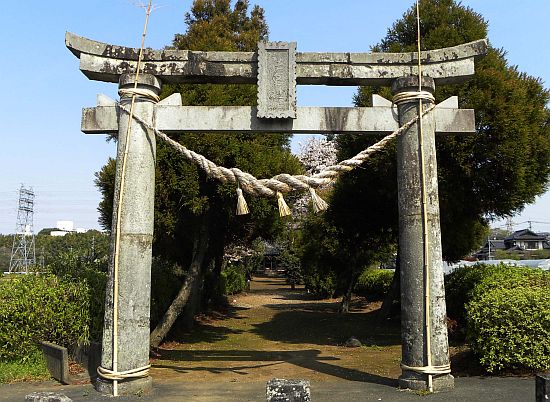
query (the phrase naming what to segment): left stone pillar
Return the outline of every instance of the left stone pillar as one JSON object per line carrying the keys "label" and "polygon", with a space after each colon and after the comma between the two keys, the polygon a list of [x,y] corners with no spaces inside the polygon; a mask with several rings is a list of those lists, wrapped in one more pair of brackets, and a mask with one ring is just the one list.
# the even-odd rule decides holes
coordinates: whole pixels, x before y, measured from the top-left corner
{"label": "left stone pillar", "polygon": [[[106,295],[101,364],[103,368],[120,372],[141,368],[149,364],[150,309],[152,242],[154,218],[154,192],[156,147],[155,134],[136,119],[130,120],[129,112],[132,101],[132,94],[126,91],[133,89],[135,84],[135,76],[127,74],[121,76],[119,83],[120,103],[118,114],[118,138],[112,232],[111,239],[111,254]],[[154,75],[142,74],[139,78],[137,87],[139,94],[135,98],[133,114],[152,126],[155,102],[154,98],[160,91],[161,83]],[[141,394],[153,388],[151,376],[118,380],[116,386],[119,395]],[[111,379],[98,378],[95,389],[103,393],[113,395],[115,389]],[[115,296],[115,240],[119,237],[117,285],[118,291]],[[117,365],[113,365],[115,346]],[[117,320],[114,325],[115,308]],[[143,96],[149,94],[154,96]]]}

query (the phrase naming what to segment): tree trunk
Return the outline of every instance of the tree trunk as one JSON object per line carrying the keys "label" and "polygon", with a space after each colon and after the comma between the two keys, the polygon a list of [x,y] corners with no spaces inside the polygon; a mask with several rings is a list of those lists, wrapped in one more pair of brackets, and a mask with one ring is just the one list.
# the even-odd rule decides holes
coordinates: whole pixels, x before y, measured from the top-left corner
{"label": "tree trunk", "polygon": [[380,322],[389,318],[390,318],[392,308],[394,300],[399,300],[400,286],[400,269],[399,267],[400,263],[400,259],[399,252],[398,250],[396,261],[396,265],[391,285],[389,291],[384,299],[381,307],[378,314],[378,321]]}
{"label": "tree trunk", "polygon": [[158,347],[170,330],[176,320],[183,310],[188,300],[192,290],[200,280],[202,276],[201,271],[208,244],[208,224],[202,224],[198,239],[195,240],[192,260],[189,271],[180,290],[164,315],[151,334],[150,339],[150,345],[153,347]]}
{"label": "tree trunk", "polygon": [[351,302],[353,289],[354,289],[357,279],[359,275],[357,273],[353,272],[350,277],[348,284],[348,286],[346,292],[343,296],[341,304],[339,309],[339,313],[348,313]]}
{"label": "tree trunk", "polygon": [[190,289],[188,299],[183,309],[181,316],[180,323],[183,329],[187,331],[193,329],[195,316],[200,309],[201,305],[203,285],[204,285],[204,271],[205,273],[204,260],[201,264],[195,279],[190,286]]}

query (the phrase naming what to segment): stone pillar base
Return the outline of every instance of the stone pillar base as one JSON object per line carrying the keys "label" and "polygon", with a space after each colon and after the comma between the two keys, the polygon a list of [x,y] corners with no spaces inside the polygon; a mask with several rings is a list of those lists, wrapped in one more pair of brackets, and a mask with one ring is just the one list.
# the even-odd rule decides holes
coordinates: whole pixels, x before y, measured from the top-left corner
{"label": "stone pillar base", "polygon": [[[406,371],[398,378],[399,388],[421,391],[429,391],[428,382],[428,377],[426,374],[422,374]],[[434,392],[449,390],[454,388],[454,377],[450,374],[444,374],[442,375],[436,375],[432,376],[432,383]]]}
{"label": "stone pillar base", "polygon": [[[150,393],[152,389],[152,377],[148,376],[148,377],[129,379],[118,382],[118,395],[122,396],[127,395],[142,395]],[[97,378],[94,384],[94,388],[99,392],[105,395],[113,396],[113,381],[107,380],[101,378]]]}

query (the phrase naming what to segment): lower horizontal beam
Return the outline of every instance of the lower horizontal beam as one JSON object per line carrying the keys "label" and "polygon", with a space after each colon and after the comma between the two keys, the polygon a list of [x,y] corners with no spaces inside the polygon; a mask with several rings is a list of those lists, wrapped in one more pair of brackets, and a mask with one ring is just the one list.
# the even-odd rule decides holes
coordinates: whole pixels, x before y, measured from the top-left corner
{"label": "lower horizontal beam", "polygon": [[[158,129],[166,133],[197,132],[238,132],[316,134],[344,133],[387,134],[398,129],[396,110],[390,107],[349,108],[337,107],[297,107],[297,119],[264,119],[256,117],[257,111],[256,107],[187,106],[155,105],[155,119]],[[436,108],[434,112],[436,121],[436,132],[443,134],[475,133],[474,111],[467,109],[454,109]],[[116,106],[100,106],[83,109],[82,124],[81,128],[84,133],[91,134],[107,133],[114,134],[118,133],[118,122]]]}

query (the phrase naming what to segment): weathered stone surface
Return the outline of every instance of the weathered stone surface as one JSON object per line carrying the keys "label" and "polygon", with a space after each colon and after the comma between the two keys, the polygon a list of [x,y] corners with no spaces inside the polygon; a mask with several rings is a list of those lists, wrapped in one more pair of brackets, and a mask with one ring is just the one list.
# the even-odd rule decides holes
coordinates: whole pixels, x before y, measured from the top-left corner
{"label": "weathered stone surface", "polygon": [[[149,361],[149,335],[151,251],[153,230],[155,166],[156,148],[155,135],[135,120],[130,121],[127,113],[121,112],[119,116],[119,129],[113,211],[112,239],[111,250],[115,249],[114,241],[118,232],[120,237],[118,275],[118,347],[118,372],[139,368],[147,365]],[[110,258],[105,308],[101,366],[113,370],[113,341],[114,283],[114,252]],[[122,380],[119,394],[144,392],[151,389],[151,378]],[[142,98],[134,104],[134,112],[147,122],[152,124],[154,104],[146,98]],[[109,390],[112,382],[97,381],[96,386],[99,391]],[[121,80],[121,88],[134,86],[131,80],[124,76]],[[154,77],[141,76],[141,83],[155,83]],[[132,98],[121,98],[121,105],[128,107]],[[122,176],[122,162],[127,152],[124,182]],[[119,191],[122,191],[122,202],[119,203]],[[120,210],[120,224],[117,223],[117,216]],[[125,138],[130,125],[130,136]]]}
{"label": "weathered stone surface", "polygon": [[258,50],[258,112],[257,116],[261,118],[296,118],[296,43],[276,42],[260,42]]}
{"label": "weathered stone surface", "polygon": [[[423,118],[422,148],[420,145],[420,137],[418,124],[412,125],[397,141],[398,200],[399,208],[399,238],[401,286],[402,363],[410,367],[424,367],[428,365],[428,352],[431,356],[431,365],[438,366],[449,364],[444,287],[442,265],[436,154],[435,145],[435,123],[433,114],[429,114]],[[428,376],[411,370],[404,369],[398,381],[402,388],[428,390]],[[398,104],[399,121],[402,125],[418,114],[418,100],[413,100]],[[407,77],[396,80],[392,87],[393,93],[418,90],[418,77]],[[448,374],[433,377],[433,391],[454,387],[453,377]],[[430,293],[429,306],[425,304],[424,267],[425,263],[429,278],[428,284]],[[435,87],[432,79],[423,78],[423,90],[433,92]],[[428,309],[431,347],[427,350],[426,309]],[[423,186],[426,192],[425,219],[423,208]],[[427,101],[423,101],[425,109],[431,104]],[[427,246],[426,255],[423,249]],[[424,164],[422,173],[422,159]]]}
{"label": "weathered stone surface", "polygon": [[53,378],[64,384],[70,384],[69,376],[68,353],[66,348],[52,343],[44,341],[40,343],[46,362],[47,367],[50,374]]}
{"label": "weathered stone surface", "polygon": [[[331,85],[390,85],[393,79],[408,75],[417,74],[417,52],[404,53],[296,53],[296,84]],[[142,71],[156,76],[168,83],[184,82],[189,83],[257,83],[258,65],[258,57],[256,52],[201,52],[182,50],[158,51],[146,50]],[[67,32],[66,37],[66,46],[81,60],[80,69],[90,79],[109,82],[118,82],[118,78],[121,74],[135,72],[139,50],[97,42]],[[454,47],[422,52],[423,74],[434,78],[437,84],[456,83],[462,82],[474,74],[474,58],[486,53],[487,43],[484,39]]]}
{"label": "weathered stone surface", "polygon": [[[145,395],[151,392],[153,388],[153,382],[151,376],[148,377],[119,381],[117,385],[118,395],[124,396],[139,395],[137,396]],[[114,393],[112,381],[107,381],[100,378],[97,378],[94,384],[96,390],[101,393],[107,395],[113,395]]]}
{"label": "weathered stone surface", "polygon": [[266,390],[266,402],[307,402],[311,401],[310,383],[306,380],[297,380],[275,379],[267,381]]}
{"label": "weathered stone surface", "polygon": [[75,361],[79,363],[85,369],[87,374],[90,379],[94,379],[98,376],[97,372],[97,368],[101,365],[101,355],[102,347],[101,343],[95,342],[91,342],[87,345],[78,345],[73,352]]}
{"label": "weathered stone surface", "polygon": [[363,346],[362,345],[362,344],[357,338],[352,336],[352,337],[349,338],[344,344],[345,347],[354,348]]}
{"label": "weathered stone surface", "polygon": [[536,402],[547,402],[550,397],[550,373],[540,373],[536,375],[535,386]]}
{"label": "weathered stone surface", "polygon": [[[297,107],[296,119],[262,119],[257,117],[257,109],[253,107],[225,107],[161,105],[157,103],[155,110],[156,127],[165,133],[200,132],[210,131],[217,132],[234,132],[289,133],[342,133],[389,134],[399,127],[395,114],[390,107],[357,108],[333,107]],[[475,120],[474,111],[470,109],[452,109],[436,107],[434,111],[437,134],[452,134],[475,133]],[[105,133],[116,134],[118,130],[118,119],[116,106],[98,106],[93,108],[84,108],[82,114],[81,130],[88,134],[101,134]]]}
{"label": "weathered stone surface", "polygon": [[59,393],[51,392],[34,392],[25,396],[25,402],[71,402],[72,399],[63,394]]}

